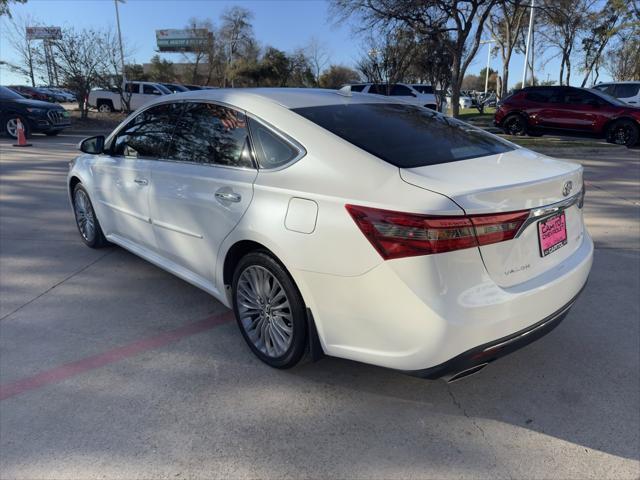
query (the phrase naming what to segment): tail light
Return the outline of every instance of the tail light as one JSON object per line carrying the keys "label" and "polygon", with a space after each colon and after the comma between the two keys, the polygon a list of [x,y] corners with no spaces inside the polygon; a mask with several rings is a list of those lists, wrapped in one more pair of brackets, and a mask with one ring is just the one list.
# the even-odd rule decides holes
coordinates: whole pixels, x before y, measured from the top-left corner
{"label": "tail light", "polygon": [[352,205],[346,205],[347,210],[365,236],[385,260],[413,256],[441,253],[500,242],[514,238],[518,230],[529,215],[529,211],[522,211],[496,214],[464,216],[434,216],[399,212]]}

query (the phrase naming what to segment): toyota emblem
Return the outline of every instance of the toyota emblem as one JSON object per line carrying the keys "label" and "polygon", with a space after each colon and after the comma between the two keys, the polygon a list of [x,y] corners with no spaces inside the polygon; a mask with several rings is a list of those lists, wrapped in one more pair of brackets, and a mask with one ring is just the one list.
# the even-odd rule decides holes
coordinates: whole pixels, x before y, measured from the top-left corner
{"label": "toyota emblem", "polygon": [[566,197],[569,195],[573,187],[573,185],[572,181],[566,181],[563,186],[562,191],[563,196]]}

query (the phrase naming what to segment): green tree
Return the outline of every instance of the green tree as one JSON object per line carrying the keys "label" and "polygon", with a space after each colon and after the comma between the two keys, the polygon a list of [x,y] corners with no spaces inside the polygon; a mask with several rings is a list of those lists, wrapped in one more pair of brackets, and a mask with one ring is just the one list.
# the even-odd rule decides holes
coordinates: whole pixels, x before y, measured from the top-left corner
{"label": "green tree", "polygon": [[154,55],[151,59],[150,63],[149,76],[150,80],[158,82],[171,82],[175,81],[176,76],[173,62],[165,59],[161,59],[159,55]]}
{"label": "green tree", "polygon": [[330,65],[329,68],[322,73],[319,78],[319,86],[323,88],[336,89],[346,84],[355,83],[361,81],[359,73],[351,68],[341,65]]}

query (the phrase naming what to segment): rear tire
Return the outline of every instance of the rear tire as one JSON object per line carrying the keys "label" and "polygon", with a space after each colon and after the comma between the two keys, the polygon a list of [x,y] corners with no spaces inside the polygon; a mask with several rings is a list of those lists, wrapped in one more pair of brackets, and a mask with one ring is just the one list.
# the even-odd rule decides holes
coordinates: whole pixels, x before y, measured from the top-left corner
{"label": "rear tire", "polygon": [[88,192],[80,182],[73,188],[73,203],[74,213],[78,230],[84,243],[91,248],[97,249],[107,246],[108,242],[105,237],[102,230],[94,210]]}
{"label": "rear tire", "polygon": [[97,108],[100,113],[110,113],[114,111],[113,105],[111,101],[109,100],[99,100],[98,103]]}
{"label": "rear tire", "polygon": [[606,138],[607,142],[619,145],[623,145],[628,147],[632,147],[637,144],[640,134],[638,127],[633,121],[626,119],[622,119],[614,122],[611,125],[607,130],[607,134]]}
{"label": "rear tire", "polygon": [[518,136],[522,136],[526,135],[528,130],[527,125],[527,119],[523,115],[519,114],[510,114],[504,119],[502,123],[502,127],[505,133],[509,135]]}
{"label": "rear tire", "polygon": [[238,325],[245,340],[255,355],[261,360],[272,367],[282,369],[291,368],[300,361],[306,350],[308,336],[305,304],[293,280],[285,269],[274,257],[264,250],[249,252],[239,261],[234,273],[232,285],[233,308]]}

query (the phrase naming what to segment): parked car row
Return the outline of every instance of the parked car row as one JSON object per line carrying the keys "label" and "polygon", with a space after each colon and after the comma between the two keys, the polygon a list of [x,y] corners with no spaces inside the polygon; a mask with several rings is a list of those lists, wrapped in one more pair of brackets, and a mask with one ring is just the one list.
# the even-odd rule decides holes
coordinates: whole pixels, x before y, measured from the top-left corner
{"label": "parked car row", "polygon": [[42,133],[51,136],[56,135],[71,125],[69,112],[58,104],[39,100],[29,99],[4,86],[0,86],[0,123],[2,131],[14,139],[18,137],[18,120],[20,120],[25,130],[25,135],[29,136],[33,132]]}
{"label": "parked car row", "polygon": [[160,96],[189,91],[212,89],[217,87],[178,84],[172,83],[146,82],[142,81],[132,81],[126,83],[123,89],[124,95],[121,95],[118,88],[106,89],[95,89],[91,91],[88,97],[89,106],[103,113],[123,110],[122,97],[125,96],[125,101],[129,101],[129,110],[136,110],[150,101]]}
{"label": "parked car row", "polygon": [[535,86],[518,90],[501,102],[494,116],[494,124],[504,130],[506,134],[539,136],[545,133],[563,133],[582,134],[604,138],[609,142],[630,147],[636,145],[640,137],[640,108],[634,106],[605,93],[603,88],[588,89],[564,86]]}
{"label": "parked car row", "polygon": [[414,84],[412,85],[401,83],[380,84],[374,83],[361,83],[357,84],[344,85],[343,89],[348,88],[351,92],[355,92],[385,96],[390,97],[395,97],[416,105],[425,107],[434,110],[440,110],[441,103],[432,86],[421,84]]}
{"label": "parked car row", "polygon": [[20,85],[12,85],[7,87],[25,98],[30,99],[55,103],[61,103],[76,102],[76,96],[70,91],[60,87],[35,87]]}

